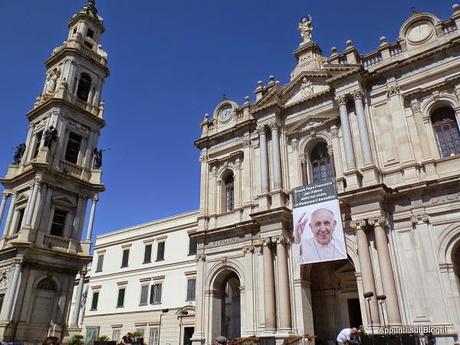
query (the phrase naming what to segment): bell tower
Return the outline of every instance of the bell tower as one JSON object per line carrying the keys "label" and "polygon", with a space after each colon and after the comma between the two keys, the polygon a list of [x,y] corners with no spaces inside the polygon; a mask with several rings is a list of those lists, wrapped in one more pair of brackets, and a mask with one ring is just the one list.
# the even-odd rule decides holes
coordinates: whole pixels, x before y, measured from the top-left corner
{"label": "bell tower", "polygon": [[[101,180],[102,150],[97,148],[98,137],[105,123],[103,118],[104,108],[101,93],[104,81],[108,76],[107,55],[101,48],[100,39],[104,31],[103,20],[98,14],[94,0],[88,0],[81,10],[74,15],[68,23],[69,33],[62,45],[54,49],[50,57],[45,61],[46,73],[44,87],[27,116],[29,123],[25,142],[17,146],[13,161],[1,182],[4,188],[0,205],[0,225],[4,223],[0,246],[0,340],[7,341],[41,342],[47,336],[55,336],[62,339],[67,333],[67,318],[71,302],[74,280],[77,272],[84,276],[86,265],[91,261],[90,250],[93,224],[98,194],[104,190]],[[78,318],[78,314],[70,317],[72,327]],[[85,234],[82,228],[87,224]],[[84,221],[88,212],[89,220]]]}

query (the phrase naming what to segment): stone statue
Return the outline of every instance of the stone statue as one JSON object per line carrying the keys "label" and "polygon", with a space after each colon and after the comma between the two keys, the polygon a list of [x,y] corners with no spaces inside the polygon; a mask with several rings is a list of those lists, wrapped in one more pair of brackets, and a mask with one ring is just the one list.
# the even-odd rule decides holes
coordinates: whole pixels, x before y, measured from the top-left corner
{"label": "stone statue", "polygon": [[96,169],[100,169],[102,166],[102,159],[103,151],[104,150],[95,148],[93,152],[94,156],[93,168]]}
{"label": "stone statue", "polygon": [[310,15],[306,16],[308,17],[303,17],[299,23],[298,26],[301,36],[303,40],[301,43],[302,44],[306,43],[311,42],[312,38],[312,29],[313,31],[312,23],[312,19]]}
{"label": "stone statue", "polygon": [[314,91],[312,82],[305,77],[302,80],[301,89],[301,93],[303,97],[308,97],[313,95]]}
{"label": "stone statue", "polygon": [[44,146],[50,148],[53,141],[56,141],[57,139],[58,134],[56,129],[52,125],[47,129],[46,129],[43,135],[44,137]]}
{"label": "stone statue", "polygon": [[60,70],[56,68],[51,71],[47,79],[46,84],[45,93],[50,94],[54,94],[54,93],[56,90],[57,81],[60,75]]}
{"label": "stone statue", "polygon": [[21,160],[25,151],[26,147],[27,146],[23,143],[16,146],[16,150],[14,154],[14,164],[16,164],[20,163]]}

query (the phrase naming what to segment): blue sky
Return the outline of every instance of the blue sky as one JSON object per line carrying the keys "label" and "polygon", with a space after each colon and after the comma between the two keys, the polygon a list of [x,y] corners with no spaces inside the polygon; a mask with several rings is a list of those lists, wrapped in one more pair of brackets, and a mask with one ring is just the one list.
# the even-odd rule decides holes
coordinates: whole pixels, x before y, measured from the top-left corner
{"label": "blue sky", "polygon": [[[103,129],[99,146],[109,150],[104,154],[103,179],[107,189],[101,196],[95,222],[95,233],[98,234],[199,208],[199,153],[192,143],[200,136],[200,123],[205,113],[211,113],[223,95],[241,104],[246,94],[252,99],[258,79],[266,82],[271,73],[284,84],[295,64],[292,54],[300,42],[296,24],[301,17],[310,14],[314,25],[313,38],[320,44],[324,55],[329,55],[332,45],[343,51],[346,39],[351,39],[362,54],[375,49],[382,34],[392,41],[397,38],[401,24],[406,20],[412,6],[421,12],[432,12],[442,19],[450,16],[453,2],[445,0],[330,1],[294,0],[97,0],[97,6],[105,21],[106,31],[103,37],[103,48],[108,52],[111,75],[106,82],[103,94],[106,106],[105,118],[108,125]],[[42,88],[45,72],[43,62],[67,36],[67,20],[82,7],[84,0],[0,0],[0,12],[2,16],[2,30],[0,34],[0,98],[1,102],[0,167],[2,176],[11,161],[15,146],[25,140],[27,122],[25,116]]]}

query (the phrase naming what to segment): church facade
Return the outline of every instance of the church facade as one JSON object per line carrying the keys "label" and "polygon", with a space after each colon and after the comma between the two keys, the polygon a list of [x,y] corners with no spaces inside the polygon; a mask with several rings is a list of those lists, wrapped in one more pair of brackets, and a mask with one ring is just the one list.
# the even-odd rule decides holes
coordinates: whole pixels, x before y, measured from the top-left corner
{"label": "church facade", "polygon": [[[378,332],[386,325],[396,332],[407,330],[406,326],[431,326],[423,331],[435,334],[439,345],[457,342],[460,331],[460,133],[460,6],[454,4],[452,16],[443,21],[430,13],[414,13],[400,26],[398,39],[392,43],[382,36],[378,48],[366,54],[360,53],[349,40],[343,53],[333,48],[330,56],[323,56],[317,42],[312,39],[312,18],[304,18],[299,24],[301,43],[294,53],[297,63],[287,84],[282,85],[273,77],[265,84],[259,81],[253,102],[247,98],[243,104],[223,99],[201,123],[202,134],[195,144],[201,152],[201,192],[197,231],[190,235],[198,242],[197,285],[194,344],[210,344],[218,336],[231,337],[267,336],[280,340],[292,335],[314,335],[325,343],[333,341],[342,328],[363,325],[366,330]],[[336,181],[348,259],[330,262],[300,265],[293,259],[292,189],[299,186],[330,181]]]}

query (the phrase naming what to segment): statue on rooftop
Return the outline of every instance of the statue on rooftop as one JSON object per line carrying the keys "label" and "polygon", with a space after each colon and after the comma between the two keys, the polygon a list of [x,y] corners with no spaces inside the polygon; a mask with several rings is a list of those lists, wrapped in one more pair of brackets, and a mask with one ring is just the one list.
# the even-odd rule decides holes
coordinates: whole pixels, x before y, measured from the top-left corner
{"label": "statue on rooftop", "polygon": [[310,15],[306,16],[308,17],[303,17],[299,23],[298,26],[300,33],[301,36],[303,40],[301,43],[301,45],[312,41],[312,32],[313,28],[312,23],[312,19]]}

